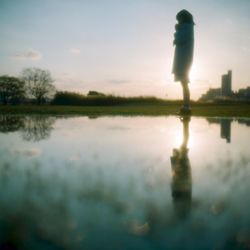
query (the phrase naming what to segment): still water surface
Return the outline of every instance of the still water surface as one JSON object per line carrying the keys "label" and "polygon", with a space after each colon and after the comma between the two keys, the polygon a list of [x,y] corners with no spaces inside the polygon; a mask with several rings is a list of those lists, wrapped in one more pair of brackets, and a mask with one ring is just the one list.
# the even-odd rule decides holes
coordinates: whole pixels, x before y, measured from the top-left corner
{"label": "still water surface", "polygon": [[230,249],[248,249],[250,245],[250,148],[249,144],[250,120],[244,119],[195,118],[181,120],[177,117],[60,117],[35,116],[0,116],[0,247],[10,246],[14,249]]}

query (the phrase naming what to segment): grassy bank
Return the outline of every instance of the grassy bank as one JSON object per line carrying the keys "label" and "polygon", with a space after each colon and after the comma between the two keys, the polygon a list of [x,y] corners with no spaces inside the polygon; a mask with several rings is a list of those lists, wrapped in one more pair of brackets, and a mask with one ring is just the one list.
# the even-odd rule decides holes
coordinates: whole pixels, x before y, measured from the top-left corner
{"label": "grassy bank", "polygon": [[[158,104],[150,105],[127,105],[105,106],[65,106],[43,105],[39,106],[31,105],[9,106],[0,105],[0,114],[38,114],[61,115],[84,115],[91,116],[114,115],[125,115],[129,116],[140,115],[158,116],[165,115],[176,115],[180,108],[180,104],[173,104],[163,105]],[[217,116],[224,117],[250,117],[250,104],[204,104],[196,103],[192,105],[192,116],[209,116],[213,117]]]}

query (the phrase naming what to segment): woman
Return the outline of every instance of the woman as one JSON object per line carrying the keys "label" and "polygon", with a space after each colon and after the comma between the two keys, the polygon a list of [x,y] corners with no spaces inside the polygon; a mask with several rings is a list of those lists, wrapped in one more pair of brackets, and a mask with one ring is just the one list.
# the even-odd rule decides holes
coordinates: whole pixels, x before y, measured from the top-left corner
{"label": "woman", "polygon": [[194,41],[194,28],[193,30],[194,23],[192,14],[186,10],[182,10],[176,14],[176,18],[178,22],[175,26],[176,31],[174,34],[174,39],[173,43],[175,46],[175,50],[173,66],[173,71],[171,72],[175,75],[174,81],[180,81],[182,85],[183,91],[183,105],[180,111],[182,115],[183,114],[191,114],[190,103],[190,94],[188,85],[189,81],[189,74],[190,68],[192,64],[193,59]]}

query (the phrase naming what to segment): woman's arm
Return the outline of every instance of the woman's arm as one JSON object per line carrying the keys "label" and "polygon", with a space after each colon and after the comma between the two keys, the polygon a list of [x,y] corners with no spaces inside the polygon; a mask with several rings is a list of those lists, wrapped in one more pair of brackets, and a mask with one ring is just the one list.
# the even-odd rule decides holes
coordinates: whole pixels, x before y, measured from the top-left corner
{"label": "woman's arm", "polygon": [[182,45],[186,43],[188,43],[194,40],[194,38],[193,25],[186,25],[186,26],[182,28],[175,32],[174,37],[174,42],[173,40],[174,45]]}

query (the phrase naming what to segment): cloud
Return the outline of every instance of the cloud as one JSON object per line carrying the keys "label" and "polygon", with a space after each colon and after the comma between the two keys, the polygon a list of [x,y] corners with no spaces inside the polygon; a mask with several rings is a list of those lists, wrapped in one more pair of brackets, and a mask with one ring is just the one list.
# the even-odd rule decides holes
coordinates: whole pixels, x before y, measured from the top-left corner
{"label": "cloud", "polygon": [[40,155],[42,151],[40,150],[42,149],[36,148],[28,148],[26,149],[20,149],[13,151],[17,154],[20,155],[24,155],[28,157],[36,157]]}
{"label": "cloud", "polygon": [[19,59],[35,60],[38,60],[42,58],[42,54],[38,51],[31,48],[27,49],[29,50],[19,53],[15,54],[14,57],[14,58]]}
{"label": "cloud", "polygon": [[131,81],[130,80],[122,79],[110,79],[105,81],[103,81],[109,84],[124,84],[131,83]]}
{"label": "cloud", "polygon": [[69,52],[75,55],[79,55],[81,52],[82,51],[78,48],[71,48],[70,47]]}
{"label": "cloud", "polygon": [[250,48],[246,46],[241,46],[241,50],[248,53],[249,51],[250,53]]}
{"label": "cloud", "polygon": [[58,88],[61,89],[69,91],[74,91],[79,92],[77,91],[83,92],[87,92],[90,90],[95,90],[104,91],[104,88],[110,88],[111,90],[114,88],[119,88],[122,86],[133,83],[131,80],[123,79],[117,79],[97,80],[91,80],[81,79],[81,78],[69,73],[69,74],[64,73],[64,74],[55,78],[55,83]]}
{"label": "cloud", "polygon": [[64,75],[55,78],[55,83],[62,88],[64,88],[68,89],[70,87],[77,88],[81,88],[89,84],[91,84],[90,83],[79,78],[74,76],[75,75],[67,74],[62,74]]}
{"label": "cloud", "polygon": [[80,156],[78,155],[74,155],[70,156],[68,160],[71,162],[79,162],[80,160]]}
{"label": "cloud", "polygon": [[198,84],[201,85],[209,85],[210,83],[210,81],[206,79],[195,78],[197,79],[193,79],[193,82]]}
{"label": "cloud", "polygon": [[[89,92],[87,91],[94,90],[99,91],[103,93],[109,94],[124,95],[154,95],[154,92],[151,93],[152,88],[156,88],[159,87],[159,91],[160,93],[165,86],[166,82],[163,80],[155,79],[157,80],[151,79],[145,79],[147,80],[140,79],[118,78],[120,77],[115,78],[111,78],[95,80],[91,79],[88,80],[80,77],[73,73],[67,72],[69,73],[64,73],[54,78],[56,87],[61,90],[79,92],[85,94]],[[126,90],[129,86],[129,92]]]}

